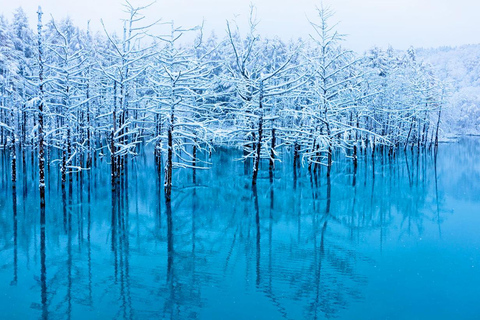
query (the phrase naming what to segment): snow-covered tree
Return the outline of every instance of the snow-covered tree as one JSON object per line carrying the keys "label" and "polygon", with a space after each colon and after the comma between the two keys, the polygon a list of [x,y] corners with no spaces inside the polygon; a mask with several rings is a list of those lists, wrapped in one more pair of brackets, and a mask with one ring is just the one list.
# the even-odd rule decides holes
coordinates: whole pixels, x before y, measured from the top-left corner
{"label": "snow-covered tree", "polygon": [[275,151],[275,130],[265,130],[267,122],[278,117],[274,103],[277,97],[292,91],[301,83],[302,77],[296,77],[292,79],[282,76],[295,67],[290,64],[294,53],[281,54],[272,42],[267,41],[262,43],[259,35],[256,30],[258,23],[255,7],[251,6],[249,20],[249,30],[245,39],[241,38],[238,27],[233,31],[231,24],[227,21],[228,40],[231,46],[231,53],[230,64],[226,65],[227,72],[225,76],[228,82],[232,83],[235,89],[236,99],[233,103],[232,110],[234,114],[236,128],[233,134],[240,137],[240,144],[244,151],[244,160],[253,159],[252,185],[256,185],[259,169],[259,165],[262,157],[270,158],[273,162]]}

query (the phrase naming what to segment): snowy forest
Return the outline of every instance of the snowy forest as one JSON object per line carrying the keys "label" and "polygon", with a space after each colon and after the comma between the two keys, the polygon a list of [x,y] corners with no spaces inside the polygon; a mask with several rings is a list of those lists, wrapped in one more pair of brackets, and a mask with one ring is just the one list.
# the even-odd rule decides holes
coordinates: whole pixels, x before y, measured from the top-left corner
{"label": "snowy forest", "polygon": [[[112,186],[123,176],[128,161],[132,161],[139,152],[151,152],[163,176],[166,198],[170,199],[173,169],[197,170],[210,168],[209,155],[221,146],[243,149],[242,160],[251,164],[251,181],[255,186],[261,162],[267,162],[270,173],[280,163],[282,154],[293,154],[294,167],[316,172],[325,167],[327,176],[337,155],[345,154],[356,168],[358,155],[379,152],[391,157],[408,149],[435,149],[441,136],[442,110],[447,108],[452,87],[431,65],[420,59],[413,48],[406,51],[373,48],[361,55],[343,48],[344,36],[336,31],[333,11],[319,6],[310,21],[311,32],[308,38],[285,42],[277,38],[265,38],[256,32],[259,19],[252,5],[247,30],[242,32],[235,21],[226,21],[225,34],[205,36],[202,26],[184,28],[169,22],[144,23],[146,7],[135,7],[126,2],[123,32],[119,35],[106,29],[94,33],[88,28],[79,28],[70,18],[45,20],[39,7],[37,30],[31,30],[25,12],[19,7],[11,22],[0,15],[0,146],[10,150],[12,181],[16,179],[17,161],[37,161],[41,193],[45,186],[45,170],[59,170],[63,185],[71,174],[95,168],[98,159],[107,159],[111,166]],[[160,35],[150,31],[159,26],[166,31]],[[183,41],[184,34],[190,34],[192,41]]]}
{"label": "snowy forest", "polygon": [[[122,0],[121,28],[116,29],[103,20],[96,27],[92,13],[101,11],[106,1],[91,8],[82,2],[93,22],[79,25],[69,17],[55,17],[36,6],[0,15],[0,192],[0,318],[11,319],[358,319],[476,319],[480,313],[478,299],[480,254],[478,233],[480,200],[480,44],[435,48],[373,47],[361,53],[348,49],[349,37],[343,34],[334,11],[319,4],[296,20],[288,4],[303,9],[301,2],[263,2],[266,14],[286,13],[291,21],[276,17],[286,28],[303,21],[308,31],[291,40],[262,34],[264,21],[254,5],[245,6],[245,14],[222,20],[222,29],[209,30],[208,19],[181,26],[159,15],[154,6],[137,6]],[[410,17],[426,17],[422,24],[411,24],[424,45],[432,29],[443,43],[452,43],[442,31],[451,25],[432,13],[444,11],[458,19],[450,35],[468,25],[464,20],[473,3],[452,13],[436,2],[414,6],[416,0],[380,1],[336,1],[345,12],[355,12],[357,28],[375,27],[371,41],[412,39],[406,27]],[[220,12],[218,1],[191,1],[192,8]],[[399,17],[403,30],[397,34],[394,23],[385,18],[389,12]],[[383,18],[375,22],[356,12],[360,7]],[[55,2],[60,12],[76,10],[72,2]],[[172,7],[184,14],[186,1],[173,1]],[[476,42],[473,34],[454,43]],[[233,12],[233,2],[221,2]],[[399,9],[409,14],[400,18]]]}

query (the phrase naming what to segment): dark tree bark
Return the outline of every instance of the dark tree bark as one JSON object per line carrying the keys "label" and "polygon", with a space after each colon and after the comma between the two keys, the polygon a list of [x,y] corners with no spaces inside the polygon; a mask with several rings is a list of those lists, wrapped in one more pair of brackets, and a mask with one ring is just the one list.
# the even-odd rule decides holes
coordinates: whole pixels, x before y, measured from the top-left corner
{"label": "dark tree bark", "polygon": [[43,47],[42,40],[42,22],[41,20],[43,12],[39,6],[38,11],[38,47],[39,73],[38,77],[39,81],[39,98],[40,100],[38,106],[38,150],[39,172],[39,181],[40,203],[40,207],[44,209],[45,207],[45,165],[44,142],[44,135],[43,131],[44,127],[44,86],[43,82],[44,78]]}
{"label": "dark tree bark", "polygon": [[168,131],[168,139],[167,143],[168,147],[167,154],[167,158],[165,170],[165,197],[167,202],[171,201],[172,178],[173,166],[173,128],[174,114],[172,109],[172,111]]}
{"label": "dark tree bark", "polygon": [[272,128],[272,137],[271,144],[270,161],[269,168],[270,180],[274,179],[273,178],[273,173],[275,166],[275,156],[276,138],[276,132],[275,128]]}

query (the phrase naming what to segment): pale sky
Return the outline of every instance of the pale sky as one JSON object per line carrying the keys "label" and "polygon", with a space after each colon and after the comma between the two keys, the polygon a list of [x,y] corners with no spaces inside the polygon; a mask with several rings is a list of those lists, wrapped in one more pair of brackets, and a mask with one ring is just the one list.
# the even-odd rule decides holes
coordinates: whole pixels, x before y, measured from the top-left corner
{"label": "pale sky", "polygon": [[[358,51],[363,51],[375,45],[386,48],[390,43],[394,48],[405,49],[412,45],[416,47],[433,47],[447,45],[458,45],[474,43],[480,43],[480,1],[476,0],[324,0],[324,4],[330,6],[336,13],[333,20],[339,22],[338,30],[347,35],[345,46]],[[161,18],[165,21],[173,20],[178,24],[186,27],[200,24],[204,17],[206,33],[214,30],[219,37],[224,35],[226,19],[232,19],[236,14],[238,23],[247,23],[250,2],[255,3],[260,23],[258,28],[262,35],[278,36],[286,40],[291,38],[306,37],[312,32],[306,17],[315,20],[315,6],[320,5],[320,1],[306,0],[178,0],[158,0],[145,14],[151,21]],[[40,4],[47,20],[51,13],[57,21],[69,14],[77,26],[86,26],[87,20],[91,20],[91,24],[94,29],[100,30],[101,17],[109,30],[119,29],[122,24],[118,21],[122,16],[122,0],[0,0],[0,11],[11,21],[13,10],[21,5],[27,13],[31,24],[35,25],[37,8]],[[132,4],[147,4],[149,0],[131,0]]]}

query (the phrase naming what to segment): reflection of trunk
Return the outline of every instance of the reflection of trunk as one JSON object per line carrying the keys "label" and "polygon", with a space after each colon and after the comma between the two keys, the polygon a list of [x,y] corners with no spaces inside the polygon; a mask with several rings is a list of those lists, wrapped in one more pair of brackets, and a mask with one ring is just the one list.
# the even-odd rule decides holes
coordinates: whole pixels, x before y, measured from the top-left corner
{"label": "reflection of trunk", "polygon": [[41,295],[42,315],[42,319],[48,319],[48,307],[47,298],[46,263],[46,250],[45,217],[45,206],[43,205],[40,209],[40,221],[41,227],[40,225],[41,230],[40,239],[40,251],[41,273],[40,279],[41,285]]}
{"label": "reflection of trunk", "polygon": [[259,286],[260,284],[261,279],[260,274],[260,263],[261,251],[260,240],[261,240],[260,221],[259,208],[258,195],[256,185],[253,185],[252,189],[253,195],[254,205],[255,211],[256,217],[255,215],[256,231],[256,285]]}
{"label": "reflection of trunk", "polygon": [[353,179],[352,183],[353,189],[353,201],[351,211],[351,229],[350,227],[351,237],[353,241],[353,237],[355,228],[355,215],[357,199],[357,189],[356,178],[357,172],[356,167],[355,167],[353,175]]}
{"label": "reflection of trunk", "polygon": [[159,178],[156,182],[156,191],[157,209],[156,220],[155,218],[156,226],[156,231],[157,229],[156,236],[160,238],[160,231],[162,226],[162,222],[161,218],[162,214],[162,200],[161,189],[162,191],[161,176],[159,172]]}
{"label": "reflection of trunk", "polygon": [[438,188],[438,184],[437,165],[437,154],[435,151],[434,156],[434,171],[435,177],[434,175],[435,181],[435,190],[436,208],[437,218],[438,230],[440,238],[441,238],[441,223],[440,214],[439,203]]}
{"label": "reflection of trunk", "polygon": [[62,181],[61,191],[62,197],[62,203],[63,219],[63,223],[64,231],[66,234],[67,230],[67,211],[66,194],[66,190],[65,185]]}
{"label": "reflection of trunk", "polygon": [[92,266],[91,243],[91,206],[92,208],[91,201],[91,185],[92,175],[90,170],[88,173],[88,182],[87,191],[88,197],[87,201],[88,205],[87,212],[87,236],[88,256],[87,260],[88,264],[88,281],[89,301],[89,306],[92,306],[93,302],[92,279]]}
{"label": "reflection of trunk", "polygon": [[111,218],[111,248],[114,259],[113,263],[114,269],[114,278],[115,284],[119,283],[119,296],[118,300],[121,304],[122,317],[126,319],[131,317],[131,303],[130,286],[129,263],[129,243],[128,198],[128,175],[123,175],[118,178],[116,189],[112,191]]}
{"label": "reflection of trunk", "polygon": [[270,186],[270,218],[272,218],[272,214],[274,209],[274,187],[272,183]]}
{"label": "reflection of trunk", "polygon": [[[372,178],[371,183],[372,183],[370,195],[370,216],[374,217],[374,212],[375,208],[374,204],[375,194],[375,159],[372,158]],[[363,220],[365,217],[365,213],[367,212],[362,211],[363,216],[362,217]]]}
{"label": "reflection of trunk", "polygon": [[169,306],[173,311],[174,305],[175,294],[174,279],[174,247],[173,230],[172,213],[171,202],[166,200],[167,231],[167,278],[166,276],[167,281],[168,289],[170,293],[170,301]]}
{"label": "reflection of trunk", "polygon": [[[71,319],[72,307],[72,230],[71,219],[69,219],[68,223],[67,232],[67,298],[66,296],[67,304],[67,315],[68,319]],[[71,204],[71,200],[72,194],[69,194],[69,204]],[[72,210],[72,208],[70,205],[70,210]],[[70,218],[70,214],[69,213],[69,218]]]}
{"label": "reflection of trunk", "polygon": [[196,188],[193,189],[192,200],[192,212],[191,239],[191,247],[192,269],[192,282],[191,287],[192,291],[196,291],[197,290],[196,285],[196,279],[197,281],[196,272],[196,215],[198,198],[196,192],[197,192]]}
{"label": "reflection of trunk", "polygon": [[[324,241],[327,225],[328,220],[324,222],[321,233],[320,246],[319,251],[317,248],[317,232],[315,229],[314,242],[314,251],[315,261],[314,259],[315,267],[315,291],[316,293],[314,303],[313,301],[314,314],[313,318],[318,320],[318,308],[321,304],[321,278],[322,264],[325,256]],[[320,253],[318,258],[318,252]]]}
{"label": "reflection of trunk", "polygon": [[166,204],[167,229],[167,250],[168,258],[167,275],[167,279],[170,279],[172,274],[173,266],[173,256],[174,252],[173,243],[173,228],[172,213],[171,202],[167,201]]}
{"label": "reflection of trunk", "polygon": [[330,175],[327,175],[327,193],[326,198],[327,196],[326,209],[326,213],[327,217],[330,213],[331,201],[331,179]]}
{"label": "reflection of trunk", "polygon": [[327,225],[328,220],[326,221],[325,221],[323,226],[322,229],[321,237],[320,250],[321,254],[323,255],[325,250],[324,249],[324,241]]}
{"label": "reflection of trunk", "polygon": [[274,189],[272,184],[270,187],[270,210],[269,215],[268,236],[268,277],[269,275],[268,284],[268,290],[270,294],[272,291],[272,278],[273,274],[272,269],[272,258],[273,254],[272,250],[273,236],[273,222],[274,200]]}
{"label": "reflection of trunk", "polygon": [[115,283],[117,280],[118,261],[117,258],[117,222],[117,192],[119,192],[115,189],[112,190],[111,201],[111,249],[114,255],[114,275]]}
{"label": "reflection of trunk", "polygon": [[13,221],[13,234],[14,238],[13,240],[14,248],[14,253],[13,251],[14,257],[13,256],[14,265],[14,271],[12,285],[16,285],[17,284],[18,276],[18,237],[17,239],[18,233],[18,228],[17,207],[17,200],[16,183],[14,180],[12,187],[12,199]]}

